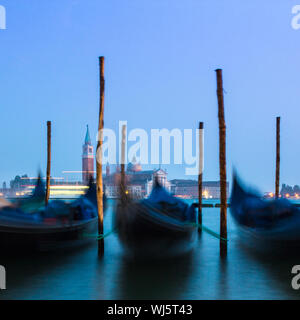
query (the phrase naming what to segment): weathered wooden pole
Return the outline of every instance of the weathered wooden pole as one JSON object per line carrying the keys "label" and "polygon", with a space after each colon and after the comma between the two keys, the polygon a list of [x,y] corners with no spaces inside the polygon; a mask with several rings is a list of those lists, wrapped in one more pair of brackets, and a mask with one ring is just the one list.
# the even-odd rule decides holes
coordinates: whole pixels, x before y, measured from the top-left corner
{"label": "weathered wooden pole", "polygon": [[125,155],[126,137],[126,125],[123,125],[122,128],[122,133],[121,152],[121,175],[120,180],[121,196],[121,200],[123,206],[125,202],[126,190],[125,171]]}
{"label": "weathered wooden pole", "polygon": [[[98,216],[98,234],[101,235],[103,234],[103,191],[102,168],[102,148],[103,138],[104,116],[104,92],[105,88],[104,69],[104,57],[99,57],[100,77],[100,101],[99,110],[98,133],[98,137],[96,155],[97,153],[96,168],[96,178],[97,194]],[[104,251],[104,238],[98,239],[98,255],[103,257]]]}
{"label": "weathered wooden pole", "polygon": [[200,227],[202,224],[202,183],[203,179],[204,159],[204,123],[200,121],[199,126],[199,165],[198,184],[198,225],[199,223],[198,232],[202,234],[202,228]]}
{"label": "weathered wooden pole", "polygon": [[[220,235],[222,239],[227,239],[227,193],[226,162],[226,129],[224,107],[223,88],[222,69],[216,69],[217,79],[217,86],[218,108],[219,130],[219,154],[220,176],[221,201],[220,218]],[[222,256],[226,255],[227,251],[227,242],[221,239],[220,242],[220,251]]]}
{"label": "weathered wooden pole", "polygon": [[275,188],[275,198],[278,199],[279,197],[279,192],[280,174],[280,117],[277,117],[276,120],[276,169]]}
{"label": "weathered wooden pole", "polygon": [[50,195],[50,184],[51,166],[51,121],[47,121],[47,163],[46,182],[46,191],[45,204],[47,207],[49,199]]}

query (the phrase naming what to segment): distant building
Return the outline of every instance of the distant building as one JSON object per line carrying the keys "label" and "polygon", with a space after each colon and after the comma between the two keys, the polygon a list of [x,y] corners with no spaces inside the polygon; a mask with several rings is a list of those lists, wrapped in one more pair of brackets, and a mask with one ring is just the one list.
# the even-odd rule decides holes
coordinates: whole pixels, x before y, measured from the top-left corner
{"label": "distant building", "polygon": [[[298,185],[291,186],[286,184],[282,184],[282,187],[279,196],[285,198],[293,198],[298,200],[300,197],[300,186]],[[267,197],[272,197],[276,196],[272,193],[269,193],[269,196]]]}
{"label": "distant building", "polygon": [[[87,186],[83,185],[81,181],[67,181],[63,178],[57,177],[50,177],[50,197],[72,197],[84,194],[86,192]],[[11,188],[0,189],[0,196],[4,196],[13,198],[16,197],[23,197],[30,195],[34,189],[36,185],[38,177],[29,177],[26,175],[21,176],[16,176],[14,180],[11,180],[10,184]],[[42,177],[44,184],[46,183],[46,177]]]}
{"label": "distant building", "polygon": [[3,186],[1,190],[0,188],[0,197],[2,197],[6,196],[6,195],[8,192],[7,185],[6,187],[6,182],[3,182]]}
{"label": "distant building", "polygon": [[90,177],[94,178],[94,152],[90,137],[88,125],[87,124],[87,129],[84,143],[83,147],[82,160],[82,180],[83,184],[88,184]]}
{"label": "distant building", "polygon": [[[172,185],[171,190],[171,191],[175,196],[183,198],[197,198],[198,196],[198,181],[196,180],[192,180],[176,179],[170,181]],[[220,197],[220,182],[218,181],[204,181],[202,185],[202,194],[203,198],[210,199],[219,199]],[[227,181],[227,196],[229,196],[229,184]]]}
{"label": "distant building", "polygon": [[[161,185],[165,187],[169,191],[171,191],[171,185],[167,178],[167,172],[161,169],[147,170],[143,172],[141,165],[134,159],[127,165],[126,176],[126,187],[129,194],[136,198],[143,198],[149,196],[151,192],[155,178],[157,178]],[[103,182],[105,186],[105,191],[108,198],[116,198],[119,196],[119,192],[120,174],[119,167],[117,166],[116,172],[112,174],[108,174],[103,178]],[[111,171],[106,168],[106,172],[108,173]]]}

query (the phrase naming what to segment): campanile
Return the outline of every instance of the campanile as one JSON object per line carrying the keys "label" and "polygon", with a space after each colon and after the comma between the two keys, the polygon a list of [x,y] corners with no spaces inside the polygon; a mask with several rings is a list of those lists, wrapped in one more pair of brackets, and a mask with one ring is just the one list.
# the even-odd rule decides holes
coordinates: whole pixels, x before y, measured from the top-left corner
{"label": "campanile", "polygon": [[85,139],[83,146],[82,161],[82,180],[84,184],[88,184],[90,177],[94,178],[94,152],[90,137],[89,128],[87,124],[87,129]]}

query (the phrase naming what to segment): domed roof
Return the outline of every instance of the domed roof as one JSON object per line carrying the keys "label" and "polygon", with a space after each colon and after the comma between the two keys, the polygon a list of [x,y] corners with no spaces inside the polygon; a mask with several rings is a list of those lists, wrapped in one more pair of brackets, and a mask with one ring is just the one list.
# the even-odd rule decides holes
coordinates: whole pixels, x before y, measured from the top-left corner
{"label": "domed roof", "polygon": [[136,158],[134,157],[133,156],[132,162],[130,162],[127,166],[127,171],[132,172],[137,172],[142,171],[142,169],[141,164],[136,162]]}

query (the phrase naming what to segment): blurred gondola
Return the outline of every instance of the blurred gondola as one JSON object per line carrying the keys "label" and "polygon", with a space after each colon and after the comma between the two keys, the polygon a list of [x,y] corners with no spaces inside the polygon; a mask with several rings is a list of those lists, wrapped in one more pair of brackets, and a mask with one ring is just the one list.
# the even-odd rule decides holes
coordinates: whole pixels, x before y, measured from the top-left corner
{"label": "blurred gondola", "polygon": [[[94,238],[86,236],[97,231],[97,211],[96,186],[91,178],[88,190],[86,194],[71,202],[67,202],[60,200],[50,201],[46,207],[44,206],[45,192],[45,188],[40,176],[32,196],[19,202],[3,204],[0,209],[0,250],[11,249],[18,250],[45,251],[63,248],[71,247],[88,242]],[[106,207],[106,198],[104,195],[104,207]]]}
{"label": "blurred gondola", "polygon": [[242,232],[243,239],[245,239],[250,243],[253,239],[255,242],[259,241],[259,246],[255,247],[260,250],[261,247],[268,248],[296,246],[300,245],[300,210],[289,201],[285,199],[265,200],[256,193],[252,191],[246,191],[241,185],[236,175],[234,175],[233,185],[231,197],[231,207],[230,212]]}
{"label": "blurred gondola", "polygon": [[170,194],[156,180],[153,189],[149,198],[139,201],[134,201],[121,186],[121,198],[118,202],[115,217],[115,227],[118,233],[119,238],[126,250],[127,256],[134,258],[164,258],[174,256],[185,253],[191,249],[197,228],[197,215],[194,204],[190,206],[181,200],[174,197]]}

